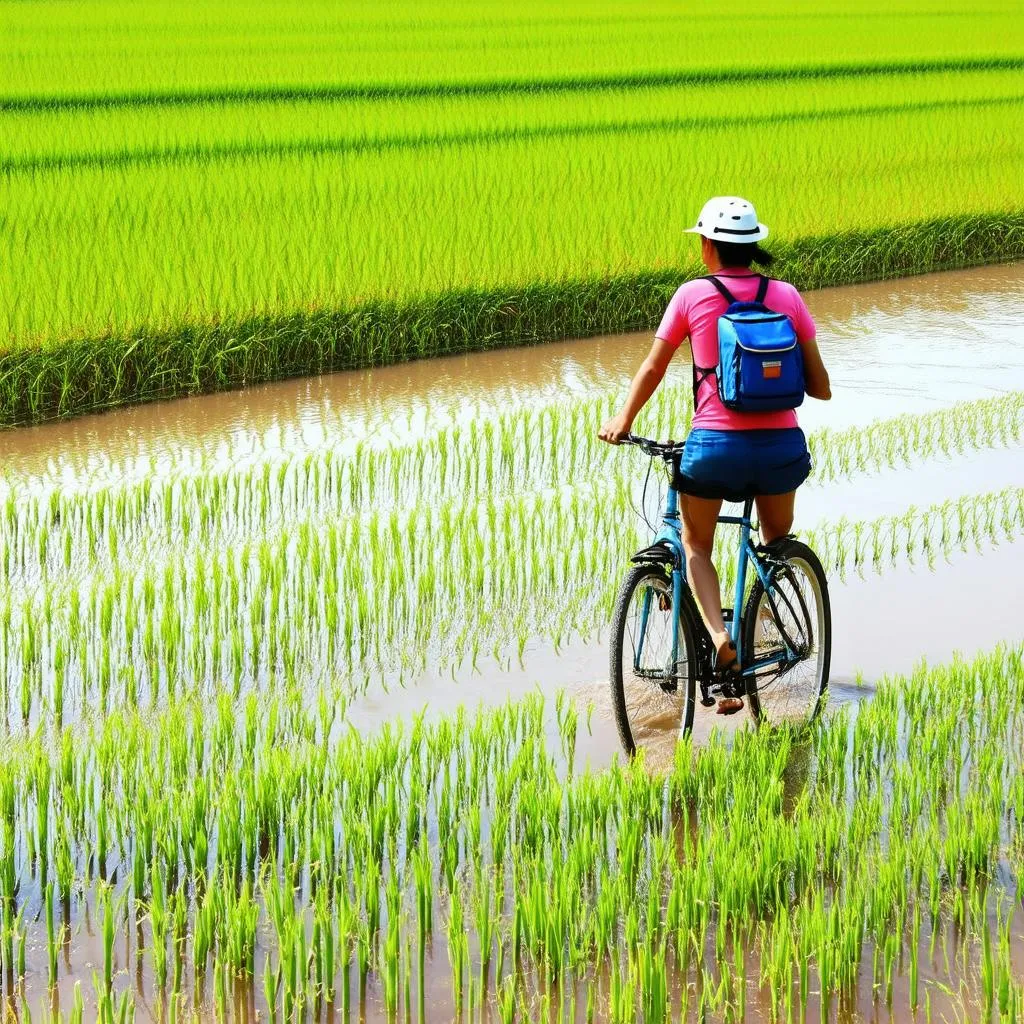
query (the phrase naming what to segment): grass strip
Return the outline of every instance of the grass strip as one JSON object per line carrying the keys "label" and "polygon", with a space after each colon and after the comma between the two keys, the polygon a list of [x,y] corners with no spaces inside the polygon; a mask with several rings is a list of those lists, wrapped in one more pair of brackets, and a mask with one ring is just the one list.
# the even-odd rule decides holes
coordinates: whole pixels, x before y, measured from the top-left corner
{"label": "grass strip", "polygon": [[[167,330],[144,329],[128,336],[104,335],[38,347],[14,347],[0,354],[0,426],[36,423],[135,402],[216,391],[294,376],[383,365],[430,356],[537,343],[563,338],[653,328],[677,285],[698,270],[692,263],[674,268],[619,276],[537,284],[524,288],[468,289],[408,300],[373,300],[348,309],[297,311],[290,314],[177,325]],[[1024,258],[1024,210],[1008,213],[965,215],[797,241],[778,248],[777,275],[803,288],[816,288]]]}
{"label": "grass strip", "polygon": [[1024,69],[1024,55],[986,57],[808,63],[803,65],[719,68],[650,72],[520,78],[506,77],[479,80],[378,83],[324,83],[305,85],[271,85],[189,89],[160,89],[0,96],[0,112],[30,112],[55,109],[99,109],[128,106],[164,106],[356,99],[392,99],[569,92],[730,83],[849,78],[894,74]]}
{"label": "grass strip", "polygon": [[400,150],[438,149],[455,146],[479,146],[538,140],[681,132],[810,122],[851,118],[1012,106],[1022,103],[1023,94],[1002,97],[935,100],[916,103],[896,103],[846,106],[764,114],[728,116],[643,118],[554,125],[514,126],[463,131],[405,133],[367,138],[339,138],[317,137],[254,144],[251,140],[226,144],[198,144],[132,149],[109,153],[67,154],[0,160],[0,175],[39,174],[47,171],[83,168],[142,166],[160,164],[197,164],[265,158],[382,153]]}

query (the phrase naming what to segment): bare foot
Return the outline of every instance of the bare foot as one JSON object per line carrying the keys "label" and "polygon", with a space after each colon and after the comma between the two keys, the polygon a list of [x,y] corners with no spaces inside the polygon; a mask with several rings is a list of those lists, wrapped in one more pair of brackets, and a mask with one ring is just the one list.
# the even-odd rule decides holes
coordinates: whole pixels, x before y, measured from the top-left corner
{"label": "bare foot", "polygon": [[[724,632],[715,636],[716,658],[715,671],[719,679],[723,680],[729,677],[734,677],[739,680],[737,669],[737,652],[728,632]],[[744,705],[743,701],[740,697],[733,695],[719,697],[716,713],[722,715],[731,715],[743,709]]]}
{"label": "bare foot", "polygon": [[721,673],[735,664],[737,657],[735,647],[728,632],[714,635],[713,640],[716,651],[716,659],[715,666],[716,672]]}
{"label": "bare foot", "polygon": [[731,715],[743,709],[744,705],[743,700],[738,697],[723,697],[718,700],[718,704],[716,710],[716,714],[723,715]]}
{"label": "bare foot", "polygon": [[[726,630],[722,632],[712,634],[712,641],[715,645],[715,652],[718,656],[718,661],[716,665],[721,668],[732,664],[736,658],[735,649],[732,642],[732,638]],[[732,653],[731,657],[728,655]]]}

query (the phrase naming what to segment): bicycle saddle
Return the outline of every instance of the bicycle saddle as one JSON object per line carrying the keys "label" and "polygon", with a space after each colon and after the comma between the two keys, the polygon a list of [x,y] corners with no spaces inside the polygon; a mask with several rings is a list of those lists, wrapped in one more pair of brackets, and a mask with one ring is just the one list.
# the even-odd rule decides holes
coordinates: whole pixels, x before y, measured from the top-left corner
{"label": "bicycle saddle", "polygon": [[630,561],[635,564],[654,563],[662,564],[666,563],[675,565],[677,561],[677,554],[667,543],[658,542],[632,555]]}

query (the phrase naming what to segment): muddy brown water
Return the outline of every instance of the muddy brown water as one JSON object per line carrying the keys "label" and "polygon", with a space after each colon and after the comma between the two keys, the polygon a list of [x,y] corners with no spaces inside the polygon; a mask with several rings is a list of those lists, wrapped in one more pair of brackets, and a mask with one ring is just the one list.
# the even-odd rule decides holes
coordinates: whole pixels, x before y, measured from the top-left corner
{"label": "muddy brown water", "polygon": [[[212,395],[132,407],[44,426],[0,432],[0,464],[9,473],[56,476],[69,481],[86,474],[150,472],[150,464],[231,463],[349,445],[360,439],[382,444],[422,435],[449,423],[495,414],[514,405],[535,405],[624,388],[650,345],[651,331],[426,360],[366,371],[341,372]],[[808,292],[805,299],[818,324],[821,347],[833,378],[834,396],[832,403],[807,402],[799,414],[805,429],[856,424],[902,412],[924,411],[962,399],[1024,388],[1024,264],[1018,263]],[[670,368],[669,374],[686,381],[690,372],[684,352]]]}

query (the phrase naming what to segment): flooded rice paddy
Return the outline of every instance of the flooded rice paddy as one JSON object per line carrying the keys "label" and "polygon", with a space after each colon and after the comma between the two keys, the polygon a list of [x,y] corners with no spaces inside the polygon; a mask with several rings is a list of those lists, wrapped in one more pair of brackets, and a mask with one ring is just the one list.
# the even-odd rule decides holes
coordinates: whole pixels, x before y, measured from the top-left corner
{"label": "flooded rice paddy", "polygon": [[[639,333],[551,343],[542,346],[430,359],[371,370],[286,381],[233,392],[146,405],[0,434],[6,470],[20,474],[72,481],[120,480],[134,472],[168,472],[291,458],[326,449],[347,452],[361,440],[375,446],[406,443],[456,423],[467,423],[514,408],[536,407],[623,390],[649,346],[651,334]],[[875,418],[932,410],[963,399],[996,395],[1021,388],[1024,378],[1018,310],[1024,298],[1024,270],[1014,263],[812,292],[807,300],[819,327],[819,340],[835,381],[834,398],[828,405],[808,401],[800,412],[804,429],[858,425]],[[669,382],[688,383],[690,368],[682,350],[669,370]]]}
{"label": "flooded rice paddy", "polygon": [[[673,1017],[768,1020],[1017,1019],[1024,935],[1015,917],[1024,799],[1021,783],[1024,499],[1024,266],[1003,266],[809,294],[836,400],[801,410],[818,469],[798,500],[798,526],[830,571],[834,634],[828,722],[810,739],[754,732],[744,719],[699,712],[691,747],[677,748],[671,723],[649,722],[644,764],[623,768],[609,706],[606,625],[618,577],[657,511],[657,487],[641,490],[646,463],[635,451],[599,446],[593,436],[647,349],[649,335],[609,337],[411,364],[137,408],[0,435],[0,700],[10,751],[0,764],[0,983],[11,1013],[130,1014],[139,1019],[655,1020],[667,1005]],[[684,435],[690,370],[681,360],[639,430]]]}

